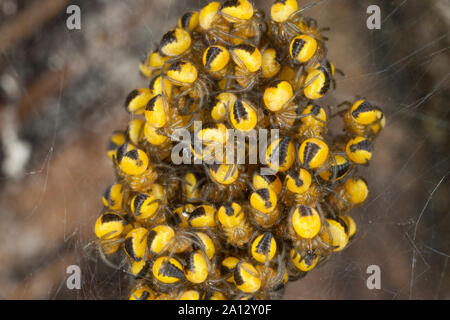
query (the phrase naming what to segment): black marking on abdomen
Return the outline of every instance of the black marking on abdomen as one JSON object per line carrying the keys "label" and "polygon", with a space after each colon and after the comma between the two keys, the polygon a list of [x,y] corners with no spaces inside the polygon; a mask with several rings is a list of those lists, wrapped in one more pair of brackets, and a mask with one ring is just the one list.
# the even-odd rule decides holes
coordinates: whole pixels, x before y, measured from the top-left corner
{"label": "black marking on abdomen", "polygon": [[237,286],[241,285],[245,282],[244,281],[242,277],[241,272],[239,271],[241,262],[236,267],[235,271],[234,272],[234,280]]}
{"label": "black marking on abdomen", "polygon": [[175,30],[171,30],[164,34],[163,36],[160,43],[160,48],[161,48],[175,41],[177,41],[177,39],[175,35]]}
{"label": "black marking on abdomen", "polygon": [[225,204],[224,206],[226,215],[229,216],[233,216],[235,212],[232,206],[232,204]]}
{"label": "black marking on abdomen", "polygon": [[352,144],[349,149],[353,152],[355,152],[359,150],[364,150],[369,152],[373,152],[373,146],[370,142],[368,139],[361,141],[356,144]]}
{"label": "black marking on abdomen", "polygon": [[350,164],[347,160],[344,164],[340,164],[340,165],[333,166],[333,174],[337,175],[336,176],[336,179],[343,177],[348,171],[350,167]]}
{"label": "black marking on abdomen", "polygon": [[184,29],[187,29],[189,27],[189,23],[191,18],[193,14],[193,12],[188,12],[184,14],[181,18],[181,24]]}
{"label": "black marking on abdomen", "polygon": [[297,208],[299,212],[301,217],[310,216],[314,215],[313,214],[313,213],[310,207],[303,205],[299,205],[301,206],[297,206],[299,207]]}
{"label": "black marking on abdomen", "polygon": [[157,234],[158,233],[154,230],[152,230],[148,233],[147,242],[148,243],[150,248],[151,248],[152,243]]}
{"label": "black marking on abdomen", "polygon": [[142,260],[141,259],[137,257],[136,257],[133,244],[133,239],[132,237],[125,239],[124,245],[125,251],[131,256],[133,260],[138,261]]}
{"label": "black marking on abdomen", "polygon": [[253,54],[256,49],[257,48],[253,46],[248,44],[240,44],[236,46],[235,45],[234,49],[238,49],[243,50],[247,52],[251,55]]}
{"label": "black marking on abdomen", "polygon": [[248,120],[248,113],[243,104],[241,100],[237,99],[234,105],[233,112],[234,118],[235,118],[237,122],[241,122],[241,119]]}
{"label": "black marking on abdomen", "polygon": [[206,211],[204,207],[200,207],[196,209],[190,214],[190,215],[188,219],[189,222],[194,219],[200,217],[204,216],[206,215]]}
{"label": "black marking on abdomen", "polygon": [[135,197],[134,201],[135,215],[137,216],[141,215],[141,208],[144,202],[147,200],[148,196],[145,194],[139,194]]}
{"label": "black marking on abdomen", "polygon": [[271,241],[273,236],[272,235],[270,232],[266,232],[263,236],[259,242],[256,247],[256,252],[265,254],[270,251]]}
{"label": "black marking on abdomen", "polygon": [[229,0],[225,2],[222,6],[222,8],[234,7],[238,7],[239,5],[239,0]]}
{"label": "black marking on abdomen", "polygon": [[138,150],[134,149],[126,153],[126,157],[127,157],[133,160],[137,160],[139,159],[139,155]]}
{"label": "black marking on abdomen", "polygon": [[213,47],[209,48],[207,53],[206,54],[206,69],[210,69],[211,68],[211,64],[214,60],[222,51],[222,49],[218,47]]}
{"label": "black marking on abdomen", "polygon": [[175,62],[170,65],[167,71],[174,71],[181,72],[182,70],[182,66],[186,64],[186,62],[181,60]]}
{"label": "black marking on abdomen", "polygon": [[127,145],[127,143],[124,144],[118,148],[117,152],[116,153],[116,158],[119,163],[121,162],[126,153]]}
{"label": "black marking on abdomen", "polygon": [[160,95],[158,95],[149,100],[149,102],[148,102],[146,107],[146,111],[154,111],[154,109],[156,101]]}
{"label": "black marking on abdomen", "polygon": [[323,85],[319,93],[323,95],[329,90],[331,81],[330,76],[330,75],[323,66],[318,69],[323,73],[324,77],[325,80]]}
{"label": "black marking on abdomen", "polygon": [[282,166],[286,163],[287,159],[287,154],[290,141],[290,137],[283,137],[275,148],[271,154],[270,159],[272,163]]}
{"label": "black marking on abdomen", "polygon": [[364,100],[352,113],[352,116],[356,119],[358,118],[359,114],[367,112],[374,111],[375,109],[368,101]]}
{"label": "black marking on abdomen", "polygon": [[300,179],[298,175],[294,173],[290,174],[290,175],[293,180],[294,178],[295,184],[298,187],[300,187],[304,185],[304,183],[302,179]]}
{"label": "black marking on abdomen", "polygon": [[300,52],[303,48],[306,43],[307,42],[302,39],[295,39],[293,44],[292,47],[293,52],[293,57],[296,59]]}
{"label": "black marking on abdomen", "polygon": [[103,214],[101,220],[102,224],[112,222],[122,222],[125,220],[120,216],[115,214],[109,213],[105,213],[107,214]]}
{"label": "black marking on abdomen", "polygon": [[184,273],[176,266],[170,262],[166,261],[168,262],[165,262],[161,269],[159,270],[159,274],[163,275],[164,276],[172,277],[180,279],[184,278]]}
{"label": "black marking on abdomen", "polygon": [[128,111],[128,106],[134,98],[136,98],[140,94],[138,90],[136,89],[131,92],[130,92],[126,98],[125,103],[125,107],[127,111],[128,112],[130,113],[129,109]]}
{"label": "black marking on abdomen", "polygon": [[111,186],[107,188],[104,193],[104,197],[108,202],[112,199],[110,198],[111,196],[111,192],[112,186]]}
{"label": "black marking on abdomen", "polygon": [[317,154],[320,151],[321,147],[314,143],[308,142],[307,141],[304,151],[304,166],[307,168],[309,168],[309,164],[312,160]]}
{"label": "black marking on abdomen", "polygon": [[268,189],[266,188],[262,189],[256,190],[256,192],[265,202],[265,206],[266,208],[270,208],[272,205],[271,201],[269,201],[270,199],[270,194]]}

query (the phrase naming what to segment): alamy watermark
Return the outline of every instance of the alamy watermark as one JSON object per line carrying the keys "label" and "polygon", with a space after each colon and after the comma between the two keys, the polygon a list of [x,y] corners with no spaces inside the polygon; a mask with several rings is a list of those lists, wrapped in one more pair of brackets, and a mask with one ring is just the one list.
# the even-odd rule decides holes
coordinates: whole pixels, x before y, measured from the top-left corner
{"label": "alamy watermark", "polygon": [[381,29],[381,10],[379,6],[377,5],[369,5],[367,9],[366,13],[371,15],[367,18],[366,24],[368,29],[371,30],[377,29]]}
{"label": "alamy watermark", "polygon": [[[81,30],[81,8],[77,5],[69,5],[66,10],[66,13],[69,15],[66,21],[66,25],[69,30]],[[369,30],[381,29],[381,8],[377,5],[369,5],[367,9],[366,13],[370,15],[366,21],[366,25]]]}
{"label": "alamy watermark", "polygon": [[366,273],[370,275],[367,279],[366,284],[367,288],[371,290],[376,289],[381,289],[381,270],[379,266],[377,265],[369,265],[366,270]]}
{"label": "alamy watermark", "polygon": [[66,25],[69,30],[81,30],[81,10],[79,6],[77,5],[71,5],[67,7],[66,12],[69,16],[66,20]]}
{"label": "alamy watermark", "polygon": [[[178,143],[172,148],[171,157],[172,163],[176,165],[185,164],[200,164],[204,163],[209,164],[261,164],[266,165],[266,152],[269,144],[275,142],[280,139],[279,129],[266,129],[250,130],[246,132],[232,129],[226,129],[226,143],[221,143],[222,139],[218,131],[216,136],[212,136],[209,140],[199,139],[197,134],[192,135],[190,131],[184,128],[175,129],[171,140]],[[270,155],[270,160],[272,164],[279,164],[281,148],[274,148],[274,152]],[[194,133],[202,132],[202,121],[194,121]],[[273,174],[273,171],[267,168],[267,172],[261,174]],[[193,153],[201,156],[192,157]],[[270,142],[268,141],[270,135]]]}
{"label": "alamy watermark", "polygon": [[66,285],[69,290],[77,290],[81,289],[81,268],[77,265],[71,265],[66,268],[66,273],[70,276],[68,276],[66,281]]}

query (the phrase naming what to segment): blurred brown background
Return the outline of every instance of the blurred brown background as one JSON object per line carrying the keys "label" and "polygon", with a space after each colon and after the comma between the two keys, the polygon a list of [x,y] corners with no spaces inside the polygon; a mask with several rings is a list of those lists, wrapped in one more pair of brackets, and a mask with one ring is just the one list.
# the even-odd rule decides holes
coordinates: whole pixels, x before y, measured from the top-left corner
{"label": "blurred brown background", "polygon": [[[101,194],[113,178],[112,167],[105,154],[105,147],[111,131],[125,127],[128,116],[122,107],[126,94],[133,89],[148,84],[139,75],[137,64],[186,9],[198,8],[208,2],[199,0],[83,0],[0,0],[0,299],[91,299],[122,298],[128,294],[125,276],[104,265],[93,250],[83,250],[84,246],[93,239],[93,224],[101,208]],[[306,13],[330,28],[328,46],[330,59],[347,74],[338,80],[338,89],[329,100],[332,105],[360,94],[384,108],[388,120],[386,128],[376,142],[375,155],[370,167],[362,170],[371,187],[371,197],[367,204],[353,212],[360,231],[351,246],[300,281],[289,285],[285,299],[450,299],[449,133],[449,48],[450,4],[447,0],[379,1],[334,0],[321,2]],[[73,264],[80,265],[82,272],[82,290],[68,290],[66,286],[66,267]],[[382,21],[381,30],[368,30],[366,8],[372,4],[381,6]],[[71,3],[81,7],[81,30],[68,30],[66,9]],[[378,265],[381,269],[381,290],[369,290],[366,286],[368,265]],[[271,1],[258,1],[256,5],[267,9]]]}

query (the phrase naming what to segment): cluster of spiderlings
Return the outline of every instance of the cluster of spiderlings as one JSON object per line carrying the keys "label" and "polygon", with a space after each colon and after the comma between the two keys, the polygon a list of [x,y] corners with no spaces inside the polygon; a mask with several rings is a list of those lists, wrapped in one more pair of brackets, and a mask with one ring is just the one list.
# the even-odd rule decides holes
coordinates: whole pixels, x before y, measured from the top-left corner
{"label": "cluster of spiderlings", "polygon": [[[234,0],[223,2],[211,2],[199,11],[189,11],[179,19],[178,26],[164,34],[156,50],[150,53],[140,67],[141,73],[150,79],[149,87],[134,90],[127,97],[125,107],[132,117],[126,130],[114,132],[107,151],[114,164],[117,180],[103,195],[104,209],[94,226],[101,255],[110,265],[114,255],[123,262],[116,265],[130,274],[132,281],[130,299],[279,299],[287,282],[298,279],[328,259],[331,254],[345,248],[356,232],[355,222],[349,215],[351,210],[365,201],[369,193],[366,181],[356,174],[356,166],[368,164],[373,152],[373,140],[385,125],[384,113],[365,99],[335,106],[334,115],[330,115],[330,107],[322,105],[319,99],[335,86],[335,67],[327,58],[325,28],[319,28],[316,21],[304,16],[305,8],[300,9],[296,0],[275,0],[267,17],[247,0]],[[261,164],[243,164],[223,163],[224,155],[216,151],[218,146],[227,148],[228,128],[243,132],[260,129],[279,129],[279,137],[271,141],[263,152],[265,159]],[[178,141],[174,137],[177,129],[187,129],[192,136],[201,141],[200,148],[190,141],[181,153],[202,163],[174,165],[171,154]],[[326,129],[332,117],[343,117],[344,134],[333,134]],[[193,121],[202,121],[203,126],[197,130]],[[271,168],[272,174],[263,174],[261,168]],[[249,143],[244,142],[244,149],[250,149]],[[205,160],[217,160],[214,165]]]}

